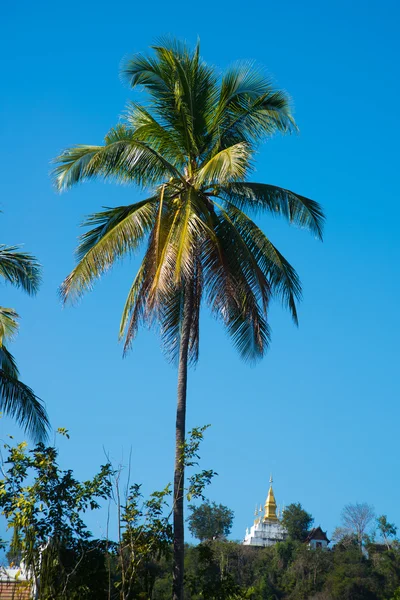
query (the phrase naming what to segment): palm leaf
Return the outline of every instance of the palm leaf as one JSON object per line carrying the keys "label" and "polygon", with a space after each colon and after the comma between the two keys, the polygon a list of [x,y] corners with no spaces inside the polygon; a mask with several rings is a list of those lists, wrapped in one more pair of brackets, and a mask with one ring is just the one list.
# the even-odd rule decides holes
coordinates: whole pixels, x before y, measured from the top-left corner
{"label": "palm leaf", "polygon": [[196,183],[199,185],[210,185],[216,182],[221,184],[230,182],[244,177],[250,165],[250,159],[251,155],[249,146],[246,143],[240,142],[236,144],[220,151],[211,158],[200,167],[196,174]]}
{"label": "palm leaf", "polygon": [[161,155],[169,161],[173,163],[175,167],[182,167],[185,163],[185,157],[179,144],[179,140],[172,129],[164,126],[155,119],[148,110],[136,103],[132,102],[128,105],[125,117],[130,127],[132,127],[136,139],[147,143]]}
{"label": "palm leaf", "polygon": [[226,185],[214,185],[213,191],[216,195],[232,203],[240,209],[250,209],[257,212],[266,211],[278,216],[283,216],[290,223],[309,230],[322,240],[325,217],[322,208],[317,202],[286,189],[271,185],[265,184],[246,182],[233,182]]}
{"label": "palm leaf", "polygon": [[156,97],[164,96],[170,92],[171,81],[168,77],[170,72],[165,72],[163,63],[158,62],[156,58],[144,56],[141,53],[127,59],[123,64],[120,71],[122,79],[132,88],[139,86],[143,86],[148,92]]}
{"label": "palm leaf", "polygon": [[271,94],[266,94],[254,100],[250,97],[246,97],[235,103],[229,110],[229,115],[219,127],[216,147],[225,147],[234,143],[245,140],[249,144],[257,143],[265,137],[273,135],[278,131],[282,133],[287,133],[297,129],[293,118],[290,114],[284,96],[279,92],[275,92]]}
{"label": "palm leaf", "polygon": [[213,69],[209,67],[200,59],[199,44],[193,53],[185,45],[170,39],[163,39],[153,48],[157,57],[145,57],[137,55],[127,60],[122,67],[121,75],[131,87],[143,86],[150,95],[150,104],[154,112],[159,118],[161,123],[167,125],[168,131],[173,132],[175,139],[188,158],[192,157],[204,142],[207,128],[207,117],[212,113],[217,93],[216,82],[216,77]]}
{"label": "palm leaf", "polygon": [[232,225],[232,227],[242,239],[252,257],[269,283],[272,294],[280,298],[285,306],[290,310],[295,324],[298,324],[298,318],[296,304],[301,298],[301,285],[296,271],[251,219],[236,207],[230,206],[225,213]]}
{"label": "palm leaf", "polygon": [[180,178],[181,176],[178,170],[156,150],[141,140],[135,138],[135,132],[123,125],[119,125],[107,134],[104,146],[95,146],[79,145],[66,150],[53,161],[59,164],[53,171],[53,178],[58,191],[63,191],[80,182],[98,177],[107,178],[112,178],[121,183],[133,181],[140,186],[156,185],[164,179],[172,176]]}
{"label": "palm leaf", "polygon": [[[120,340],[124,335],[127,328],[128,321],[135,310],[138,312],[139,302],[139,296],[142,303],[145,298],[141,292],[145,278],[145,272],[146,264],[144,259],[134,279],[125,302],[120,323],[119,336]],[[138,317],[136,317],[131,324],[127,333],[126,340],[127,338],[127,347],[129,347],[131,340],[135,337],[139,323]]]}
{"label": "palm leaf", "polygon": [[121,340],[125,333],[124,354],[129,350],[141,324],[151,325],[156,315],[160,298],[160,292],[154,282],[158,266],[162,260],[158,257],[159,249],[163,250],[166,238],[170,230],[170,222],[171,216],[167,210],[162,210],[158,212],[162,217],[158,227],[153,228],[149,237],[148,245],[140,267],[136,275],[132,284],[125,303],[120,324],[119,336]]}
{"label": "palm leaf", "polygon": [[190,364],[194,365],[198,362],[199,352],[200,314],[203,281],[201,261],[197,259],[195,265],[194,273],[191,281],[184,284],[178,284],[172,283],[168,291],[160,304],[159,315],[163,350],[169,360],[175,363],[179,357],[181,333],[187,289],[188,284],[192,286],[191,292],[193,299],[190,317],[190,329],[188,359]]}
{"label": "palm leaf", "polygon": [[2,346],[0,350],[0,410],[13,419],[31,436],[38,441],[42,441],[46,440],[48,436],[49,422],[46,411],[41,401],[34,393],[32,389],[18,379],[18,373],[15,362],[11,354]]}
{"label": "palm leaf", "polygon": [[146,272],[147,262],[145,257],[135,277],[128,294],[124,307],[121,319],[119,337],[122,338],[125,333],[124,352],[124,356],[130,348],[137,334],[139,326],[146,323],[149,325],[150,321],[151,312],[147,310],[147,305],[151,284],[151,280]]}
{"label": "palm leaf", "polygon": [[244,359],[253,361],[262,356],[269,345],[270,333],[266,318],[266,314],[269,298],[269,284],[258,267],[238,233],[234,230],[227,214],[213,215],[215,236],[205,241],[203,249],[203,260],[204,286],[207,291],[208,301],[213,312],[222,319],[234,344]]}
{"label": "palm leaf", "polygon": [[[270,80],[250,61],[235,64],[222,78],[220,89],[220,95],[210,130],[214,132],[219,130],[225,132],[233,127],[236,122],[242,118],[243,114],[250,114],[256,107],[263,106],[265,110],[270,112],[269,116],[274,122],[274,128],[284,132],[296,127],[290,111],[290,104],[288,96],[283,92],[274,89]],[[266,134],[271,132],[271,120],[267,126]],[[247,132],[250,133],[250,127]]]}
{"label": "palm leaf", "polygon": [[14,309],[2,307],[0,307],[0,346],[3,344],[4,340],[12,340],[18,332],[19,324],[17,320],[19,316]]}
{"label": "palm leaf", "polygon": [[95,279],[100,277],[102,273],[109,269],[116,260],[135,250],[151,227],[153,218],[156,211],[156,202],[159,198],[155,196],[133,205],[112,208],[89,217],[83,225],[96,226],[81,236],[81,242],[76,251],[79,262],[70,275],[66,278],[61,287],[61,295],[64,300],[77,298],[86,290],[91,288]]}
{"label": "palm leaf", "polygon": [[18,379],[19,377],[19,371],[14,357],[8,350],[3,343],[0,347],[0,368],[6,373],[13,378]]}
{"label": "palm leaf", "polygon": [[35,257],[30,254],[19,251],[19,246],[7,246],[3,244],[0,247],[0,275],[14,286],[20,287],[29,294],[36,294],[41,281],[41,266]]}

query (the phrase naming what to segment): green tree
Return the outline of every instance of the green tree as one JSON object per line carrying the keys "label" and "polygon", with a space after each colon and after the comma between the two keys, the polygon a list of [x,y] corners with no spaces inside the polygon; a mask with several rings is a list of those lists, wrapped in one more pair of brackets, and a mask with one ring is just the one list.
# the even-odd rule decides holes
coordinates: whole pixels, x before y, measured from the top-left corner
{"label": "green tree", "polygon": [[132,88],[142,88],[147,94],[147,105],[130,102],[123,122],[108,132],[102,145],[80,145],[67,149],[56,159],[55,180],[59,192],[85,180],[97,178],[132,184],[151,190],[145,199],[134,204],[108,209],[90,216],[84,224],[90,228],[82,237],[77,250],[78,264],[62,284],[62,298],[72,300],[91,288],[95,280],[118,259],[137,250],[146,238],[147,244],[143,259],[128,295],[121,319],[120,336],[125,335],[125,352],[129,349],[141,324],[159,323],[164,348],[168,356],[178,362],[175,465],[173,498],[174,508],[174,600],[182,600],[184,559],[184,514],[183,510],[184,462],[182,453],[185,437],[187,378],[188,365],[197,361],[199,353],[199,321],[202,302],[206,300],[214,314],[222,320],[243,358],[251,361],[263,356],[269,344],[270,332],[267,317],[270,298],[274,296],[281,300],[297,323],[296,304],[301,295],[301,285],[295,270],[246,213],[265,212],[311,231],[318,238],[322,238],[323,212],[316,202],[280,187],[248,181],[259,142],[277,132],[286,133],[296,129],[287,94],[273,88],[270,81],[250,63],[237,64],[221,77],[200,59],[199,46],[192,52],[182,44],[166,41],[155,47],[153,56],[136,55],[125,63],[121,73]]}
{"label": "green tree", "polygon": [[306,538],[310,527],[314,520],[312,516],[306,511],[302,507],[300,503],[292,503],[284,509],[282,520],[282,524],[288,532],[289,537],[293,540],[303,542]]}
{"label": "green tree", "polygon": [[[193,548],[187,547],[186,552],[186,567],[185,578],[187,582],[187,588],[184,595],[192,599],[190,600],[205,598],[212,600],[241,600],[247,598],[254,598],[254,589],[250,584],[252,572],[252,559],[254,555],[249,549],[242,545],[224,540],[217,540],[211,543],[207,541]],[[186,595],[189,591],[190,596]]]}
{"label": "green tree", "polygon": [[370,562],[359,550],[357,543],[345,548],[340,544],[334,547],[333,558],[333,569],[329,572],[325,582],[325,590],[330,592],[329,597],[333,600],[378,600],[379,596],[379,581],[374,572]]}
{"label": "green tree", "polygon": [[189,506],[190,515],[187,520],[189,525],[189,529],[193,536],[202,541],[220,539],[228,536],[231,530],[234,516],[234,512],[224,505],[213,503],[206,501],[197,507],[192,505]]}
{"label": "green tree", "polygon": [[316,593],[322,590],[327,574],[332,567],[333,559],[332,553],[321,549],[310,550],[305,544],[299,543],[295,549],[292,562],[288,566],[283,576],[282,581],[284,589],[289,593],[291,600],[302,600],[310,598]]}
{"label": "green tree", "polygon": [[[32,389],[20,380],[18,367],[14,358],[7,347],[8,342],[12,341],[18,332],[19,325],[18,321],[19,316],[14,309],[0,306],[0,410],[12,418],[25,429],[25,431],[37,441],[46,439],[49,425],[47,414],[41,401],[34,393]],[[41,267],[34,256],[20,251],[17,246],[8,246],[0,244],[0,276],[7,282],[31,295],[37,292],[41,278]]]}
{"label": "green tree", "polygon": [[395,541],[390,544],[390,548],[385,551],[382,550],[382,546],[379,544],[370,544],[365,547],[367,551],[375,572],[380,578],[381,597],[386,599],[384,600],[391,598],[400,585],[400,545]]}
{"label": "green tree", "polygon": [[[10,554],[22,557],[27,572],[32,577],[39,599],[44,600],[63,599],[90,600],[106,598],[107,580],[104,560],[105,543],[91,539],[91,535],[82,519],[82,513],[99,507],[98,498],[108,499],[110,494],[110,466],[105,464],[93,479],[81,483],[74,478],[71,470],[62,471],[58,465],[58,451],[39,442],[31,452],[26,449],[28,445],[24,442],[14,447],[6,445],[8,455],[2,470],[4,477],[0,482],[0,508],[13,532]],[[89,580],[89,573],[93,574],[93,580]],[[104,595],[100,595],[100,589],[104,590]]]}
{"label": "green tree", "polygon": [[397,531],[397,527],[393,524],[388,522],[386,515],[382,515],[377,518],[377,525],[380,532],[383,538],[385,544],[388,549],[390,549],[390,538],[396,536]]}

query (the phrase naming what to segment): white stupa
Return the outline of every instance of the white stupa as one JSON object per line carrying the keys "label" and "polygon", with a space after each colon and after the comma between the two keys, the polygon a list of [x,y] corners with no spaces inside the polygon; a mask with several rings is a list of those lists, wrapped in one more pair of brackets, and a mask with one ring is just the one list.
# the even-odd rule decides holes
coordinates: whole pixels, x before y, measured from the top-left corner
{"label": "white stupa", "polygon": [[254,523],[251,528],[246,530],[246,534],[243,543],[244,545],[261,546],[271,546],[285,539],[287,534],[281,523],[280,514],[277,515],[277,507],[272,486],[272,475],[270,478],[270,486],[264,508],[264,515],[262,516],[261,504],[258,511],[256,506]]}

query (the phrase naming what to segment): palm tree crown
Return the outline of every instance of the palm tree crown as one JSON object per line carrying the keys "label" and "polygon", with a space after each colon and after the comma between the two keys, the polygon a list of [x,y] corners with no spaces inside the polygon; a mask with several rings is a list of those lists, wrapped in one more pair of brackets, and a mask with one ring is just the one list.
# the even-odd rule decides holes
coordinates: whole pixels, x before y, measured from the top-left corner
{"label": "palm tree crown", "polygon": [[[18,315],[13,308],[0,307],[0,409],[7,415],[14,419],[34,438],[38,440],[46,440],[49,424],[48,417],[41,401],[27,385],[20,381],[18,369],[14,358],[5,345],[14,338],[18,330]],[[0,245],[0,277],[31,295],[37,292],[41,278],[40,274],[41,269],[36,259],[31,255],[20,251],[17,246]]]}
{"label": "palm tree crown", "polygon": [[110,131],[101,146],[81,145],[65,150],[56,160],[55,180],[58,190],[64,190],[81,181],[96,177],[134,183],[150,191],[147,198],[135,204],[108,209],[90,216],[86,223],[91,229],[82,236],[77,252],[78,264],[62,285],[63,299],[77,297],[92,286],[93,282],[119,258],[136,249],[147,236],[148,241],[143,260],[129,292],[121,320],[121,336],[125,331],[125,351],[129,348],[140,324],[155,319],[160,323],[165,348],[172,357],[178,352],[185,294],[192,296],[189,357],[194,362],[198,356],[200,302],[205,296],[211,309],[225,324],[243,358],[252,359],[262,356],[268,346],[270,334],[267,318],[267,308],[272,295],[278,296],[290,310],[293,320],[297,323],[296,303],[301,294],[300,281],[294,269],[246,213],[268,212],[309,230],[318,237],[322,238],[323,212],[316,202],[285,189],[265,184],[247,182],[259,141],[277,132],[286,133],[296,129],[286,94],[273,88],[269,80],[249,63],[237,64],[221,78],[199,58],[199,47],[193,52],[174,41],[154,47],[155,57],[135,56],[124,64],[122,75],[132,88],[140,86],[148,92],[148,104],[130,102],[122,122]]}

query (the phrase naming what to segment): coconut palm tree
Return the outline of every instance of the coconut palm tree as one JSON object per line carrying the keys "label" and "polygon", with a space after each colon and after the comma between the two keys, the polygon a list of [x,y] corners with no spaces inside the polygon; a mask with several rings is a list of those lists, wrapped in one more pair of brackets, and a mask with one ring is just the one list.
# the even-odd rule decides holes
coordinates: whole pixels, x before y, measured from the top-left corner
{"label": "coconut palm tree", "polygon": [[[20,425],[37,441],[46,440],[49,423],[45,409],[41,401],[27,385],[20,381],[18,369],[14,358],[5,345],[14,338],[18,330],[18,315],[13,308],[0,307],[0,410],[13,419]],[[12,285],[21,288],[26,292],[31,295],[37,292],[40,281],[40,266],[35,258],[31,255],[20,251],[17,246],[0,245],[0,276]]]}
{"label": "coconut palm tree", "polygon": [[147,104],[132,102],[128,105],[123,121],[108,132],[102,145],[80,145],[67,149],[56,158],[55,183],[60,192],[82,181],[96,178],[134,184],[149,192],[141,202],[107,209],[90,216],[84,224],[90,229],[82,235],[77,251],[77,265],[61,286],[64,301],[80,297],[118,259],[135,251],[146,241],[144,256],[128,294],[121,320],[120,335],[125,337],[124,352],[130,348],[140,324],[158,323],[166,355],[178,362],[175,471],[174,476],[174,572],[173,599],[182,600],[183,585],[184,522],[183,518],[185,421],[188,364],[198,361],[200,310],[203,300],[225,325],[243,359],[254,360],[264,355],[270,340],[268,309],[271,297],[278,297],[289,310],[295,323],[297,319],[296,303],[301,295],[301,285],[295,270],[248,215],[266,212],[309,230],[318,238],[322,238],[323,212],[316,202],[280,187],[248,181],[259,142],[277,132],[284,133],[296,130],[287,94],[273,88],[270,81],[250,63],[236,64],[221,77],[200,59],[198,45],[194,51],[174,41],[165,41],[154,47],[152,56],[136,55],[123,64],[122,75],[131,88],[142,88],[146,93]]}

